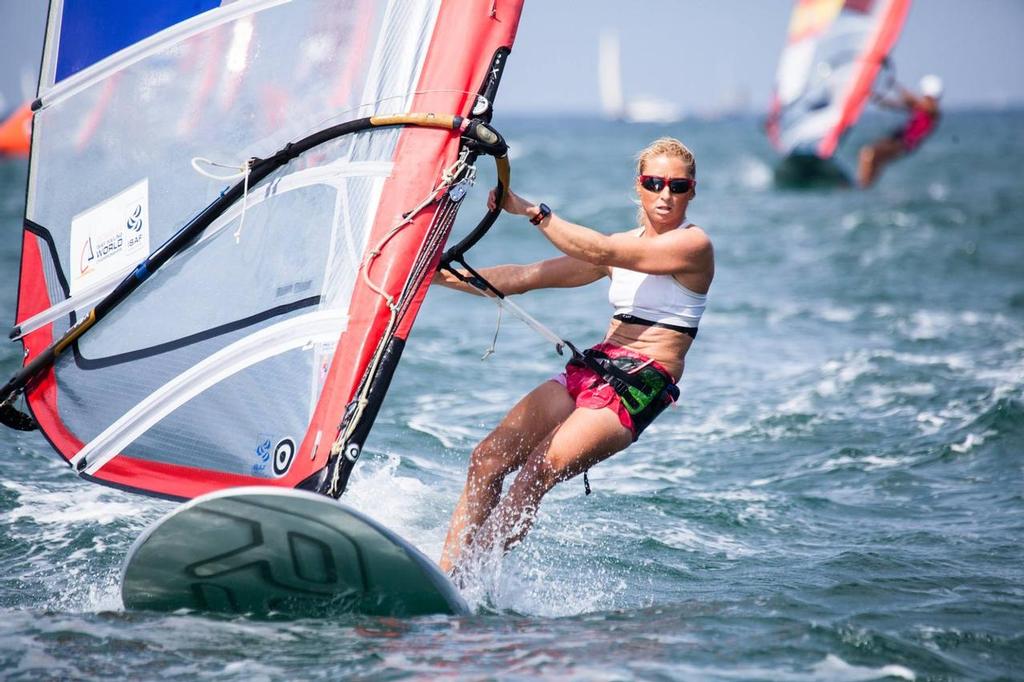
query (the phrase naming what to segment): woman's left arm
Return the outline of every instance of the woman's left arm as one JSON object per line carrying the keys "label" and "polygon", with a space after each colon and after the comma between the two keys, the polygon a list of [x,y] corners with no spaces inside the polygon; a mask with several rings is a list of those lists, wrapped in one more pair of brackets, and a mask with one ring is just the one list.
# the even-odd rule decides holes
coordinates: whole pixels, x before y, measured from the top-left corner
{"label": "woman's left arm", "polygon": [[[694,226],[684,230],[673,230],[652,238],[638,238],[634,235],[623,233],[607,235],[586,227],[569,222],[551,212],[536,225],[550,242],[566,255],[602,267],[619,267],[649,274],[666,274],[703,273],[713,269],[713,250],[710,240],[704,231]],[[503,208],[510,213],[524,216],[532,220],[537,219],[540,213],[539,207],[510,191],[504,199]],[[494,196],[493,191],[487,204],[493,208]]]}
{"label": "woman's left arm", "polygon": [[652,237],[637,238],[635,234],[623,233],[606,235],[586,227],[569,222],[552,213],[539,224],[539,229],[559,250],[573,257],[599,266],[623,268],[649,274],[677,274],[706,271],[713,260],[713,252],[711,242],[704,231],[694,226],[684,230],[675,230]]}

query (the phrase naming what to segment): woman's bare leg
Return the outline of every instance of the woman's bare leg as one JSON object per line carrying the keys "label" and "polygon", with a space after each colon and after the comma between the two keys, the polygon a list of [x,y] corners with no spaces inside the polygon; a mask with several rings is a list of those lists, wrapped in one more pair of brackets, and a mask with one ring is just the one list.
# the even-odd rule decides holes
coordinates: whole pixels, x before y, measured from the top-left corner
{"label": "woman's bare leg", "polygon": [[541,499],[555,484],[577,475],[630,445],[632,441],[632,433],[622,426],[615,412],[607,408],[598,409],[578,408],[533,450],[506,494],[477,534],[477,543],[484,547],[490,547],[500,542],[506,550],[522,540],[530,530]]}
{"label": "woman's bare leg", "polygon": [[903,154],[903,146],[901,142],[891,139],[884,139],[870,146],[865,147],[861,150],[859,158],[858,177],[859,185],[863,188],[869,187],[876,181],[884,166],[899,156]]}
{"label": "woman's bare leg", "polygon": [[522,466],[532,451],[561,423],[571,414],[575,406],[565,387],[554,381],[545,381],[518,402],[501,422],[474,450],[471,456],[465,485],[451,520],[440,562],[441,569],[449,573],[456,563],[464,545],[471,543],[475,532],[484,522],[498,503],[505,475]]}
{"label": "woman's bare leg", "polygon": [[874,175],[875,153],[874,145],[866,145],[859,151],[858,168],[858,185],[863,188],[869,187],[873,180]]}

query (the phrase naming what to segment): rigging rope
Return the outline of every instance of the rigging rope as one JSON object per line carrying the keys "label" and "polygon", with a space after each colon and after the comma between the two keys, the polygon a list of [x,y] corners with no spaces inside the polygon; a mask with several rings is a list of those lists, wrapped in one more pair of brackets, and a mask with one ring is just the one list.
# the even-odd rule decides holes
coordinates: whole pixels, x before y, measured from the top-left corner
{"label": "rigging rope", "polygon": [[[372,263],[381,253],[386,244],[405,227],[410,224],[421,211],[438,201],[443,193],[469,173],[468,155],[468,149],[464,149],[454,163],[442,173],[441,180],[417,205],[403,215],[402,220],[391,228],[368,253],[360,267],[362,279],[368,288],[383,298],[390,311],[389,323],[381,340],[389,339],[397,327],[399,310],[392,296],[370,279],[369,270]],[[357,395],[350,404],[354,406],[351,413],[347,414],[339,433],[332,445],[330,453],[333,457],[341,455],[347,442],[358,425],[368,403],[368,396],[372,387],[372,382],[364,381]],[[366,374],[373,377],[376,373],[383,356],[385,343],[381,343],[371,362]],[[333,495],[340,486],[341,468],[336,466],[333,471],[329,489]]]}
{"label": "rigging rope", "polygon": [[[252,156],[242,166],[221,163],[213,161],[204,157],[194,157],[191,161],[192,168],[199,174],[212,179],[221,181],[243,179],[242,207],[239,220],[239,225],[234,233],[235,243],[239,244],[245,220],[247,207],[247,201],[249,190],[249,180],[255,160]],[[213,167],[237,169],[235,173],[218,175],[205,170],[200,167],[200,162]]]}

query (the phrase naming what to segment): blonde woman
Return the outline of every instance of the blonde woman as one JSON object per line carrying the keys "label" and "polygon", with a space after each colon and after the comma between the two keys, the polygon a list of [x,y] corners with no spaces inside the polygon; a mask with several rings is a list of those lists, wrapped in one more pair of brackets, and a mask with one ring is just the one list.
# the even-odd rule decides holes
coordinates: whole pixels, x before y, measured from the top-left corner
{"label": "blonde woman", "polygon": [[[565,256],[526,265],[505,265],[482,269],[481,274],[505,294],[517,294],[541,288],[582,286],[606,277],[610,278],[609,301],[615,311],[603,341],[568,363],[564,372],[540,385],[520,400],[471,454],[466,483],[451,520],[441,560],[441,568],[454,573],[468,546],[485,549],[500,545],[506,550],[527,535],[542,497],[557,483],[571,478],[629,446],[656,417],[678,397],[677,383],[683,372],[685,355],[694,341],[714,273],[713,247],[707,233],[687,220],[687,210],[696,193],[696,166],[693,154],[678,140],[662,137],[640,152],[637,159],[638,228],[609,235],[564,220],[543,203],[534,204],[509,191],[502,205],[507,212],[528,218]],[[477,293],[449,273],[438,273],[434,283]],[[505,476],[519,469],[507,493],[501,497]]]}

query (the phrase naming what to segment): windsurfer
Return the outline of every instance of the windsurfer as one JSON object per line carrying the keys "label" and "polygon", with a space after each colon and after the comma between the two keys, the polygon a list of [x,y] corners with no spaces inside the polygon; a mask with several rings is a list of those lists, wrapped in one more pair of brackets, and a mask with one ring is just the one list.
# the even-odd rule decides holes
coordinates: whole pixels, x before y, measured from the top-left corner
{"label": "windsurfer", "polygon": [[[476,551],[501,546],[506,550],[523,539],[530,529],[541,499],[554,485],[579,474],[630,445],[661,411],[676,399],[685,356],[693,342],[714,272],[713,247],[706,232],[686,220],[687,209],[695,194],[695,159],[680,141],[662,137],[643,150],[637,157],[638,228],[609,235],[572,223],[554,214],[546,205],[532,203],[509,191],[502,204],[509,213],[526,216],[565,256],[526,265],[504,265],[481,269],[481,274],[505,294],[516,294],[543,288],[580,286],[610,277],[609,299],[616,311],[603,341],[568,363],[563,373],[541,384],[520,400],[471,454],[466,483],[452,517],[440,564],[445,571],[454,572],[465,558],[464,552],[469,545]],[[434,283],[477,293],[449,273],[438,273]],[[518,469],[518,474],[505,495],[501,496],[505,476]]]}
{"label": "windsurfer", "polygon": [[939,100],[942,96],[943,86],[941,79],[934,75],[926,75],[920,82],[920,96],[901,87],[899,100],[880,98],[875,101],[882,107],[893,109],[902,109],[908,111],[908,118],[905,124],[888,136],[862,148],[859,155],[858,180],[861,187],[868,187],[873,184],[886,164],[917,149],[920,145],[935,129],[940,117]]}

